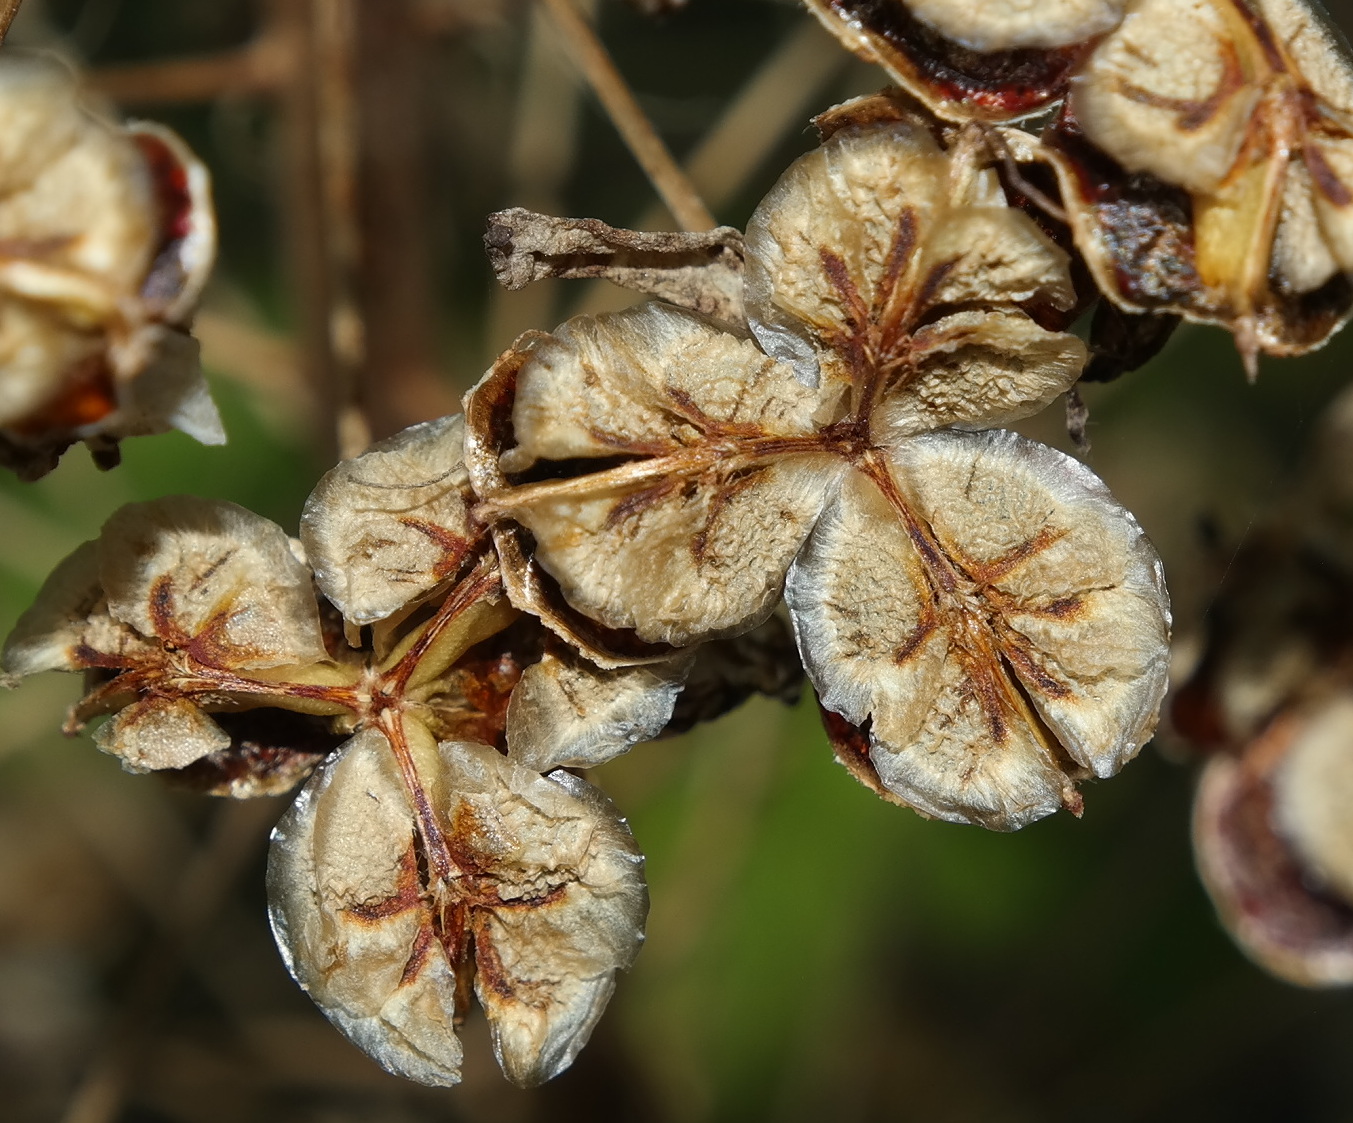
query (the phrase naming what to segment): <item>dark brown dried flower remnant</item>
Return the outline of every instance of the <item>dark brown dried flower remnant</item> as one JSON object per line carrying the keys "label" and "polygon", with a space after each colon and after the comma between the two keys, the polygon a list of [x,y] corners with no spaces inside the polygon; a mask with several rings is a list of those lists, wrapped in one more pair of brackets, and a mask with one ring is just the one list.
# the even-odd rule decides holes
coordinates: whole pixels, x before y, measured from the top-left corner
{"label": "dark brown dried flower remnant", "polygon": [[940,116],[952,120],[1008,120],[1037,112],[1064,96],[1067,81],[1097,38],[1117,26],[1127,0],[1041,0],[1037,4],[1006,0],[804,0],[809,10],[849,49],[886,69],[891,77]]}
{"label": "dark brown dried flower remnant", "polygon": [[103,459],[112,460],[120,438],[177,428],[208,444],[224,442],[224,433],[199,371],[197,345],[186,329],[215,256],[215,224],[206,169],[171,131],[146,123],[118,126],[81,104],[73,75],[52,58],[7,49],[0,59],[0,302],[0,462],[31,478],[47,472],[67,446],[83,440]]}
{"label": "dark brown dried flower remnant", "polygon": [[[866,783],[932,816],[1012,830],[1063,806],[1079,808],[1075,779],[1115,773],[1151,733],[1163,688],[1168,613],[1157,560],[1132,519],[1079,464],[1007,433],[971,432],[1033,413],[1076,380],[1086,355],[1078,339],[1041,328],[1026,310],[1072,306],[1066,255],[1007,202],[980,143],[944,150],[921,121],[846,126],[790,168],[755,213],[748,228],[746,307],[752,338],[679,309],[654,303],[610,316],[576,319],[509,352],[467,400],[469,471],[499,540],[509,596],[585,643],[578,629],[562,626],[544,590],[554,588],[572,610],[609,630],[610,647],[588,654],[618,665],[616,634],[641,644],[678,646],[748,630],[786,594],[805,667],[839,730],[838,749]],[[514,576],[511,549],[529,535],[533,574]]]}

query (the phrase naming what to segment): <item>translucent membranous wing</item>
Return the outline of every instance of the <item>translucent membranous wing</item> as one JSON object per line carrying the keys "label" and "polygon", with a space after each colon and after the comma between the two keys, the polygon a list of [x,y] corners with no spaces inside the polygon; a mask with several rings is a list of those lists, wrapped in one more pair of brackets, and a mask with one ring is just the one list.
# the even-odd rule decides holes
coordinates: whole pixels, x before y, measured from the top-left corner
{"label": "translucent membranous wing", "polygon": [[489,1019],[499,1060],[510,1079],[527,1086],[551,1078],[568,1065],[587,1039],[613,988],[615,972],[630,965],[640,945],[647,903],[640,856],[624,823],[602,794],[566,772],[548,778],[514,764],[488,747],[458,742],[438,746],[407,722],[408,768],[402,769],[384,736],[373,729],[360,734],[320,769],[274,832],[269,864],[270,913],[275,935],[290,971],[336,1026],[389,1070],[427,1084],[455,1084],[460,1076],[461,1048],[454,1031],[471,981]]}
{"label": "translucent membranous wing", "polygon": [[1151,734],[1164,690],[1169,616],[1159,561],[1134,520],[1083,465],[1007,432],[968,434],[950,431],[914,438],[864,473],[852,474],[822,518],[790,573],[786,593],[806,669],[825,707],[867,733],[869,762],[880,786],[928,815],[1010,831],[1064,806],[1079,808],[1072,782],[1086,775],[1114,775]]}
{"label": "translucent membranous wing", "polygon": [[354,624],[367,624],[386,618],[455,575],[475,549],[480,538],[468,515],[469,483],[463,461],[464,421],[457,415],[415,425],[378,444],[354,459],[343,461],[322,478],[305,505],[300,535],[320,590]]}
{"label": "translucent membranous wing", "polygon": [[1353,984],[1353,839],[1349,831],[1348,801],[1353,789],[1353,755],[1348,751],[1353,724],[1353,701],[1341,693],[1315,705],[1285,710],[1237,755],[1218,753],[1209,760],[1201,778],[1194,809],[1193,838],[1200,874],[1225,927],[1248,955],[1266,969],[1291,982],[1311,987]]}
{"label": "translucent membranous wing", "polygon": [[796,382],[788,368],[763,356],[752,342],[692,313],[656,303],[610,315],[577,318],[535,343],[516,374],[510,429],[516,443],[509,447],[481,421],[478,397],[490,388],[488,378],[468,399],[470,472],[489,518],[512,520],[534,536],[534,562],[553,578],[570,606],[608,628],[632,630],[645,643],[683,644],[744,630],[768,615],[779,597],[784,573],[839,473],[838,462],[823,452],[815,435],[821,395]]}
{"label": "translucent membranous wing", "polygon": [[207,170],[173,133],[153,125],[120,126],[82,106],[74,76],[52,57],[10,50],[0,62],[0,115],[6,139],[0,143],[0,390],[0,461],[32,478],[48,470],[67,446],[80,439],[105,452],[123,437],[178,428],[209,444],[225,438],[201,377],[195,345],[184,332],[215,256],[216,236]]}
{"label": "translucent membranous wing", "polygon": [[749,223],[747,241],[747,309],[752,330],[768,353],[792,366],[803,383],[848,383],[856,411],[871,411],[878,400],[886,405],[885,429],[898,437],[952,424],[985,427],[1034,413],[1075,381],[1085,360],[1085,347],[1072,336],[1043,330],[1019,307],[1027,301],[1065,310],[1075,304],[1066,255],[1024,214],[1010,207],[981,147],[941,148],[924,122],[915,117],[839,128],[821,147],[796,161],[756,209]]}

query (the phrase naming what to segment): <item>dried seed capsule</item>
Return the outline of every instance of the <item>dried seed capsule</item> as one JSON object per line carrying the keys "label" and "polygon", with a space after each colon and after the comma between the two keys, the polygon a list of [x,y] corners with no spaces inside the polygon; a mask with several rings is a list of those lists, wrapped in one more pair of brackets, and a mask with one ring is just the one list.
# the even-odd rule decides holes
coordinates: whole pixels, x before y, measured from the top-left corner
{"label": "dried seed capsule", "polygon": [[1077,240],[1104,292],[1128,309],[1172,312],[1230,327],[1252,372],[1257,350],[1276,355],[1300,353],[1319,345],[1347,318],[1353,297],[1347,275],[1353,268],[1353,133],[1347,123],[1353,106],[1353,69],[1346,47],[1305,0],[1237,4],[1226,0],[1141,0],[1089,56],[1071,84],[1067,110],[1046,139]]}
{"label": "dried seed capsule", "polygon": [[567,1067],[585,1042],[613,989],[615,972],[628,967],[639,949],[647,903],[640,856],[623,821],[600,792],[566,772],[544,777],[514,764],[487,747],[465,743],[436,744],[413,722],[397,733],[398,750],[373,728],[358,735],[316,775],[275,830],[269,863],[270,916],[288,969],[338,1028],[389,1070],[426,1084],[455,1084],[460,1078],[461,1049],[454,1027],[465,1014],[471,984],[488,1016],[499,1061],[508,1077],[522,1086],[543,1082]]}
{"label": "dried seed capsule", "polygon": [[1085,360],[1084,346],[1071,335],[1045,331],[1028,318],[1024,304],[1069,309],[1075,304],[1066,255],[1024,214],[1010,207],[976,133],[946,152],[919,120],[906,120],[837,129],[819,149],[795,161],[757,208],[749,223],[747,241],[747,309],[752,331],[767,353],[791,365],[806,384],[842,382],[851,386],[851,409],[890,439],[951,424],[978,427],[997,425],[1035,412],[1074,382]]}
{"label": "dried seed capsule", "polygon": [[57,569],[5,643],[3,662],[6,672],[18,677],[44,670],[96,670],[102,677],[74,713],[79,721],[102,712],[118,715],[97,734],[97,743],[135,769],[177,769],[228,747],[232,740],[198,705],[227,709],[262,701],[278,668],[299,669],[327,660],[308,569],[294,557],[286,534],[269,521],[228,503],[179,496],[123,507],[106,524],[98,541],[83,545]]}
{"label": "dried seed capsule", "polygon": [[1127,0],[1056,0],[1034,4],[1011,0],[980,2],[968,0],[805,0],[807,8],[850,50],[885,69],[891,77],[940,116],[954,121],[1007,120],[1035,113],[1063,96],[1069,80],[1098,37],[1117,25]]}
{"label": "dried seed capsule", "polygon": [[[821,395],[796,382],[790,370],[760,354],[752,343],[698,316],[668,306],[651,304],[620,313],[571,321],[529,352],[517,378],[511,428],[517,444],[502,453],[490,437],[468,455],[472,480],[491,506],[530,531],[536,541],[535,561],[557,580],[568,603],[610,629],[632,629],[642,641],[679,645],[748,629],[769,614],[779,597],[781,579],[840,469],[812,440]],[[618,455],[634,458],[594,474],[511,487],[502,473],[526,473],[540,461],[603,461]],[[663,580],[653,579],[653,566],[663,566]],[[758,455],[760,449],[774,450],[774,460]]]}
{"label": "dried seed capsule", "polygon": [[1353,699],[1341,692],[1318,703],[1285,711],[1237,755],[1218,753],[1208,763],[1201,780],[1194,813],[1194,842],[1200,873],[1225,926],[1246,953],[1266,969],[1291,982],[1307,986],[1353,985],[1353,839],[1348,828],[1353,800]]}
{"label": "dried seed capsule", "polygon": [[1169,614],[1159,560],[1130,514],[1077,462],[1012,434],[940,432],[909,440],[876,466],[849,476],[792,568],[785,591],[807,671],[826,708],[865,731],[875,786],[931,816],[1011,831],[1062,806],[1078,809],[1076,778],[1114,775],[1151,735],[1165,686]]}
{"label": "dried seed capsule", "polygon": [[669,722],[691,659],[679,658],[665,663],[603,671],[569,650],[550,652],[524,672],[508,706],[506,731],[511,758],[522,766],[542,773],[563,767],[587,768],[599,765],[660,734]]}
{"label": "dried seed capsule", "polygon": [[980,428],[1031,413],[1075,382],[1087,353],[1078,339],[1039,327],[1028,308],[1069,310],[1075,303],[1065,253],[1006,201],[982,133],[967,132],[947,151],[915,115],[862,114],[837,120],[823,147],[796,162],[754,213],[747,239],[747,320],[770,361],[747,341],[689,313],[653,304],[601,319],[579,318],[505,356],[469,399],[468,463],[508,571],[524,564],[501,550],[503,526],[529,534],[535,558],[576,612],[647,641],[682,645],[744,630],[771,610],[794,555],[789,606],[804,663],[829,710],[871,728],[867,781],[929,814],[1011,830],[1062,805],[1077,808],[1076,778],[1115,773],[1151,734],[1163,689],[1168,613],[1158,562],[1133,521],[1080,465],[1005,434],[924,434],[946,426]]}
{"label": "dried seed capsule", "polygon": [[320,590],[352,624],[363,625],[387,618],[455,576],[478,551],[481,532],[471,525],[468,509],[470,483],[463,463],[464,421],[457,415],[412,426],[334,468],[323,477],[307,501],[301,523],[301,538]]}
{"label": "dried seed capsule", "polygon": [[106,453],[123,437],[179,428],[205,443],[221,443],[225,437],[199,371],[196,345],[185,330],[215,255],[215,225],[206,170],[171,132],[150,124],[120,127],[81,106],[72,74],[48,56],[8,51],[0,61],[0,114],[6,138],[0,147],[0,239],[6,249],[0,267],[0,461],[31,477],[47,472],[65,448],[79,439]]}

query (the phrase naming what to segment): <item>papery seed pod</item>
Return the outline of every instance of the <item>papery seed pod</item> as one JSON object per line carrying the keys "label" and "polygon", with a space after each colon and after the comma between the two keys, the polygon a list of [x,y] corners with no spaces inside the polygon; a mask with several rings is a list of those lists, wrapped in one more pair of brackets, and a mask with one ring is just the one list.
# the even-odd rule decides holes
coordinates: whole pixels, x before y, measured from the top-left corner
{"label": "papery seed pod", "polygon": [[[295,558],[285,533],[269,521],[227,502],[170,497],[121,508],[106,524],[98,541],[84,544],[56,570],[4,644],[3,667],[16,678],[44,670],[91,670],[101,676],[73,714],[80,721],[101,713],[117,714],[96,736],[97,743],[133,769],[178,769],[231,746],[231,737],[203,711],[257,704],[270,697],[268,683],[282,667],[298,670],[327,660],[308,569]],[[314,704],[320,713],[335,711],[318,698],[296,702],[299,709]]]}
{"label": "papery seed pod", "polygon": [[848,755],[845,763],[871,786],[933,817],[1012,831],[1063,806],[1080,809],[1073,783],[1086,775],[1113,776],[1151,736],[1166,683],[1169,613],[1159,560],[1134,520],[1082,464],[1012,434],[939,432],[905,442],[873,476],[851,473],[790,571],[785,593],[807,671],[825,707],[859,729],[869,765]]}
{"label": "papery seed pod", "polygon": [[466,743],[434,744],[413,722],[400,732],[402,765],[385,736],[373,729],[359,734],[316,775],[274,832],[269,864],[270,917],[289,969],[334,1024],[389,1070],[426,1084],[455,1084],[460,1078],[461,1048],[454,1028],[465,1015],[471,984],[487,1014],[499,1060],[508,1078],[521,1085],[539,1084],[566,1068],[584,1044],[612,991],[616,970],[628,968],[638,950],[647,906],[641,858],[623,821],[600,792],[566,772],[543,778],[485,747]]}
{"label": "papery seed pod", "polygon": [[0,60],[0,115],[6,139],[0,143],[0,397],[0,461],[30,478],[45,473],[69,444],[83,440],[103,456],[122,438],[177,428],[208,444],[226,439],[200,373],[196,343],[185,332],[215,255],[215,228],[207,171],[174,134],[153,124],[115,125],[81,104],[73,75],[52,58],[8,49]]}
{"label": "papery seed pod", "polygon": [[[475,430],[476,400],[491,387],[483,383],[466,403],[472,431],[467,456],[472,479],[485,501],[530,532],[535,538],[534,561],[557,580],[568,604],[610,629],[632,629],[641,641],[676,645],[748,629],[769,614],[779,597],[780,581],[839,469],[811,440],[821,395],[797,383],[789,369],[764,357],[751,341],[700,317],[665,305],[650,304],[624,312],[572,321],[530,350],[515,380],[510,417],[515,445],[504,451],[491,434]],[[597,462],[604,470],[576,478],[513,486],[509,477],[550,461]],[[779,452],[775,463],[761,464],[753,451],[761,446]],[[617,454],[636,457],[615,467],[603,467]],[[654,581],[654,565],[663,565],[664,578]]]}
{"label": "papery seed pod", "polygon": [[1064,95],[1067,83],[1098,37],[1117,26],[1128,0],[1056,0],[1034,4],[1013,0],[805,0],[806,6],[848,49],[887,70],[891,77],[940,116],[954,121],[1007,120],[1035,113]]}
{"label": "papery seed pod", "polygon": [[602,764],[641,743],[657,737],[669,723],[691,659],[678,657],[670,662],[602,671],[568,649],[546,652],[542,660],[526,669],[508,707],[506,729],[510,758],[521,766],[543,773],[562,767],[587,768]]}
{"label": "papery seed pod", "polygon": [[463,459],[464,420],[458,415],[414,425],[328,471],[308,498],[301,522],[301,539],[321,592],[356,626],[386,619],[454,577],[483,546],[481,529],[473,526],[469,514],[470,490]]}
{"label": "papery seed pod", "polygon": [[[1133,520],[1081,465],[1006,434],[928,433],[946,426],[978,429],[1032,412],[1075,382],[1087,353],[1078,339],[1040,327],[1027,308],[1070,310],[1076,303],[1065,252],[1007,202],[982,133],[966,132],[946,151],[923,119],[861,108],[856,119],[835,118],[823,147],[797,161],[755,211],[746,243],[748,323],[773,363],[735,332],[661,304],[572,322],[507,354],[468,399],[467,463],[509,572],[530,555],[576,612],[644,640],[683,645],[743,631],[768,613],[790,571],[788,602],[804,664],[829,710],[870,731],[863,739],[872,786],[929,814],[1011,830],[1062,806],[1078,809],[1077,778],[1113,775],[1152,733],[1162,693],[1169,615],[1158,560]],[[501,546],[505,528],[518,535],[511,563]]]}
{"label": "papery seed pod", "polygon": [[1071,84],[1068,105],[1044,140],[1078,244],[1106,295],[1128,309],[1169,312],[1231,328],[1252,374],[1257,350],[1276,355],[1299,354],[1321,344],[1347,318],[1353,300],[1353,118],[1353,67],[1346,45],[1306,0],[1277,0],[1240,4],[1225,0],[1141,0],[1087,58]]}
{"label": "papery seed pod", "polygon": [[746,304],[752,331],[768,354],[790,364],[805,383],[841,381],[852,385],[854,410],[892,438],[953,424],[976,427],[995,426],[1036,411],[1074,382],[1086,358],[1082,343],[1065,333],[1043,331],[1023,310],[1027,303],[1070,309],[1076,302],[1065,254],[1024,214],[1010,207],[977,135],[946,152],[918,119],[835,128],[821,148],[795,161],[759,205],[748,224]]}
{"label": "papery seed pod", "polygon": [[1207,763],[1195,803],[1193,835],[1200,872],[1222,920],[1243,950],[1264,968],[1288,981],[1307,986],[1353,985],[1353,807],[1353,698],[1342,692],[1313,705],[1286,710],[1238,754],[1218,753]]}

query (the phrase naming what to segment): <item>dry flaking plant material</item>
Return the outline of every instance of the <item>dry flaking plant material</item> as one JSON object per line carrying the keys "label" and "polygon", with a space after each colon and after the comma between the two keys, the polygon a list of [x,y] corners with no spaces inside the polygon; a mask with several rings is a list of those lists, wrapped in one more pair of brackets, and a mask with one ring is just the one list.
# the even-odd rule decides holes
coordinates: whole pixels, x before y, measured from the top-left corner
{"label": "dry flaking plant material", "polygon": [[1353,985],[1353,817],[1349,813],[1353,798],[1353,695],[1341,692],[1313,706],[1285,711],[1238,754],[1218,753],[1205,766],[1195,805],[1193,835],[1200,873],[1225,926],[1248,955],[1270,972],[1302,986]]}
{"label": "dry flaking plant material", "polygon": [[[512,348],[467,398],[467,466],[499,541],[534,543],[530,559],[573,610],[642,644],[679,646],[745,631],[770,615],[785,590],[801,654],[847,764],[876,789],[929,815],[1009,831],[1064,806],[1078,810],[1077,778],[1113,775],[1151,734],[1163,690],[1169,613],[1159,563],[1134,520],[1080,464],[1007,433],[974,432],[1033,413],[1076,381],[1087,353],[1075,337],[1042,329],[1028,311],[1073,306],[1067,256],[1024,214],[1009,207],[982,144],[945,149],[919,120],[843,127],[788,170],[752,216],[747,233],[745,302],[751,335],[663,303],[573,321]],[[504,574],[509,597],[525,585]]]}
{"label": "dry flaking plant material", "polygon": [[497,281],[509,290],[518,290],[537,280],[549,278],[579,279],[602,278],[628,289],[729,322],[742,321],[743,235],[729,226],[698,232],[640,232],[612,227],[594,219],[556,218],[517,207],[490,215],[484,244]]}
{"label": "dry flaking plant material", "polygon": [[84,440],[103,463],[114,463],[119,439],[178,428],[206,444],[224,443],[225,434],[200,372],[197,344],[186,331],[215,256],[216,233],[207,170],[173,133],[145,122],[121,126],[82,104],[74,75],[52,57],[7,49],[0,57],[0,328],[0,461],[30,479],[46,473],[70,444]]}
{"label": "dry flaking plant material", "polygon": [[1127,0],[1054,0],[1035,4],[1008,0],[805,0],[806,7],[850,50],[885,69],[894,80],[941,117],[952,120],[1009,120],[1038,112],[1065,95],[1066,84],[1098,38],[1118,24]]}
{"label": "dry flaking plant material", "polygon": [[299,543],[267,520],[226,502],[174,497],[124,507],[55,571],[7,641],[0,661],[11,680],[48,669],[89,672],[89,693],[73,710],[70,729],[95,715],[111,714],[94,739],[133,771],[159,771],[202,790],[235,797],[282,794],[319,769],[276,835],[270,875],[274,928],[288,966],[334,1023],[387,1068],[429,1084],[458,1080],[461,1047],[454,1032],[473,991],[488,1013],[503,1071],[521,1085],[548,1079],[572,1061],[640,943],[646,901],[641,860],[626,828],[603,796],[559,767],[599,763],[663,732],[688,676],[697,696],[681,721],[715,716],[757,689],[787,694],[799,675],[788,644],[772,630],[638,669],[602,670],[567,650],[503,598],[489,535],[471,516],[461,417],[447,417],[411,427],[328,472],[306,504]]}
{"label": "dry flaking plant material", "polygon": [[[454,1028],[464,1017],[472,986],[487,1014],[499,1063],[512,1082],[529,1087],[552,1077],[569,1065],[588,1037],[614,987],[615,972],[630,966],[642,942],[647,900],[641,857],[623,820],[601,792],[567,772],[545,777],[481,745],[408,736],[407,760],[395,761],[379,732],[360,733],[315,776],[275,831],[268,865],[272,924],[289,968],[337,1027],[391,1071],[426,1084],[455,1084],[460,1077],[461,1047]],[[414,800],[404,768],[418,777]]]}

